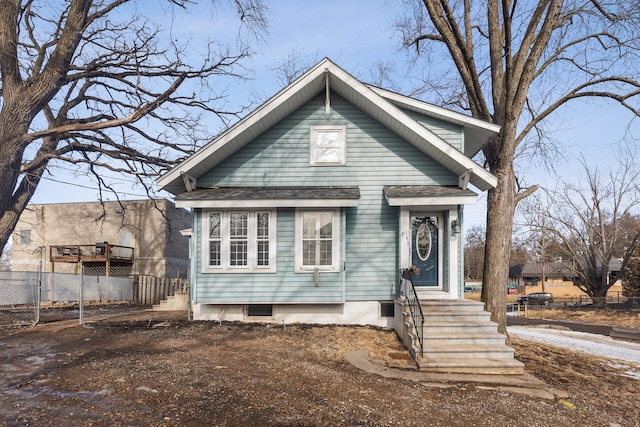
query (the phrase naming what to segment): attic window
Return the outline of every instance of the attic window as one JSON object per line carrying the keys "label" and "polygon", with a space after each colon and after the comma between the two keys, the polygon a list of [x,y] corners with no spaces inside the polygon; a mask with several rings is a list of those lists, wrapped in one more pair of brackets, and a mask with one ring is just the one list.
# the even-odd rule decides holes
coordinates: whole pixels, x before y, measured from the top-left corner
{"label": "attic window", "polygon": [[311,126],[310,145],[310,165],[315,166],[345,165],[346,161],[346,130],[345,126]]}

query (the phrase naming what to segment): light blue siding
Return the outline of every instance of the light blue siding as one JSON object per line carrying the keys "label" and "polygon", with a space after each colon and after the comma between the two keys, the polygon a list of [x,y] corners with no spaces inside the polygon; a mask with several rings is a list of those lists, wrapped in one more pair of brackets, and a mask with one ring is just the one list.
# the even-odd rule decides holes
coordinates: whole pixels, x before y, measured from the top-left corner
{"label": "light blue siding", "polygon": [[[291,209],[277,209],[277,273],[205,273],[201,272],[202,258],[202,233],[198,233],[197,257],[198,263],[196,295],[196,303],[285,303],[289,302],[306,303],[314,302],[333,303],[344,302],[340,272],[321,273],[319,277],[319,286],[315,286],[313,273],[294,273],[294,239],[295,211]],[[194,217],[196,222],[201,224],[202,210],[196,210]]]}
{"label": "light blue siding", "polygon": [[[198,187],[230,186],[359,186],[361,195],[358,207],[346,208],[346,254],[341,254],[345,269],[346,291],[342,291],[342,273],[322,273],[320,286],[314,287],[312,274],[294,273],[294,259],[295,209],[277,209],[277,273],[259,274],[208,274],[200,272],[201,244],[197,244],[197,302],[207,303],[222,302],[268,303],[285,302],[334,302],[362,300],[388,300],[395,297],[398,262],[398,208],[388,206],[383,193],[384,185],[457,185],[458,177],[337,95],[332,94],[330,123],[324,119],[324,96],[318,96],[264,133],[208,173],[198,178]],[[309,166],[310,125],[346,125],[347,146],[345,166]],[[443,133],[454,134],[450,126],[441,128]],[[194,215],[194,221],[199,222],[199,215]]]}
{"label": "light blue siding", "polygon": [[431,117],[406,109],[402,109],[403,112],[428,129],[448,143],[462,152],[464,152],[463,141],[464,129],[460,126]]}

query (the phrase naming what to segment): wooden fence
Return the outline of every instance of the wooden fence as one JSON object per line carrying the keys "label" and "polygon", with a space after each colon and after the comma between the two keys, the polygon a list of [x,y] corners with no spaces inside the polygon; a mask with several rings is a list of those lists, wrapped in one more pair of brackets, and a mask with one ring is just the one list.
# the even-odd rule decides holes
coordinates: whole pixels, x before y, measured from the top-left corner
{"label": "wooden fence", "polygon": [[134,303],[141,305],[151,305],[158,304],[169,296],[173,295],[177,292],[189,292],[189,288],[188,279],[180,278],[163,278],[148,276],[137,276],[134,280]]}

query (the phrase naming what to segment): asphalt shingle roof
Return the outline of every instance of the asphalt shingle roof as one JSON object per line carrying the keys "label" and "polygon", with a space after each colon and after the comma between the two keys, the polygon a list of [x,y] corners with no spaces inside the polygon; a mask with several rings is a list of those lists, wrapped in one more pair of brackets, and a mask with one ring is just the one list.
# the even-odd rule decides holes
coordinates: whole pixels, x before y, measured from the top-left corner
{"label": "asphalt shingle roof", "polygon": [[284,199],[288,200],[297,199],[319,200],[326,199],[360,199],[360,192],[358,186],[343,186],[339,187],[333,186],[304,186],[302,187],[219,187],[208,189],[201,189],[190,192],[185,192],[176,196],[175,201],[218,200],[279,200]]}

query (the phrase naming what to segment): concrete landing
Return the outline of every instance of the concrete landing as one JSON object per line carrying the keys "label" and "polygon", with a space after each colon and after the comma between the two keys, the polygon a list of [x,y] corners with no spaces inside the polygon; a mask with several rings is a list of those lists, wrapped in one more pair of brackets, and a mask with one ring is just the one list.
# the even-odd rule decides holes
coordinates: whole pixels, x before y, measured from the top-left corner
{"label": "concrete landing", "polygon": [[402,369],[384,366],[384,361],[370,358],[367,350],[350,351],[344,354],[345,359],[354,366],[364,371],[387,378],[392,378],[421,383],[429,387],[453,387],[460,384],[471,384],[480,389],[488,389],[523,394],[548,400],[565,399],[569,397],[567,392],[555,389],[532,375],[527,373],[515,375],[463,374],[449,373],[439,373]]}

